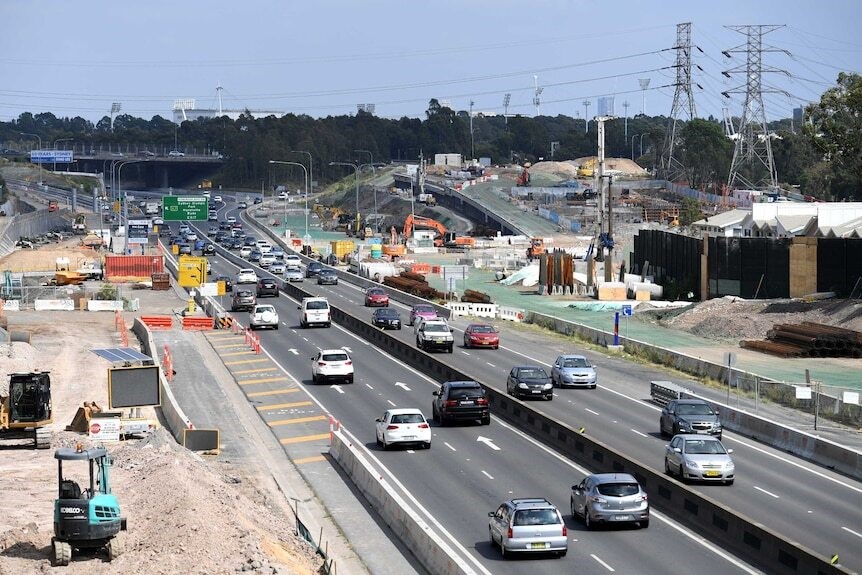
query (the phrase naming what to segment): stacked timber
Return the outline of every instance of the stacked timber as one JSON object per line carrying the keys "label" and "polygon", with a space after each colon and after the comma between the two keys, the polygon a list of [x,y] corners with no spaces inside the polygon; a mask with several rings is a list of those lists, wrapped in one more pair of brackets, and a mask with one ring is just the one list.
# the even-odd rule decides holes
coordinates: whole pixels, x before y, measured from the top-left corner
{"label": "stacked timber", "polygon": [[397,276],[387,276],[383,278],[383,284],[407,293],[428,299],[443,299],[445,295],[431,287],[427,282],[424,275],[408,272],[403,272]]}
{"label": "stacked timber", "polygon": [[775,324],[772,329],[767,331],[767,341],[741,341],[740,346],[747,349],[751,349],[784,357],[850,357],[857,358],[862,357],[862,332],[807,321],[800,324]]}
{"label": "stacked timber", "polygon": [[460,299],[461,302],[470,303],[477,303],[488,304],[492,303],[490,296],[482,292],[466,289]]}

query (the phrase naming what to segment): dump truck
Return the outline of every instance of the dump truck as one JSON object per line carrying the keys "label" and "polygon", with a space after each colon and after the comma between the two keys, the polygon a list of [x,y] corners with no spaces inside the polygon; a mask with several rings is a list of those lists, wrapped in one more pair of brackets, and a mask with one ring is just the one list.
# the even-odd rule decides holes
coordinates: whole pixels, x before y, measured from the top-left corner
{"label": "dump truck", "polygon": [[48,427],[53,421],[50,375],[48,371],[36,371],[27,373],[12,373],[9,377],[8,396],[0,396],[0,438],[9,439],[32,439],[37,449],[48,449],[51,443],[51,433]]}

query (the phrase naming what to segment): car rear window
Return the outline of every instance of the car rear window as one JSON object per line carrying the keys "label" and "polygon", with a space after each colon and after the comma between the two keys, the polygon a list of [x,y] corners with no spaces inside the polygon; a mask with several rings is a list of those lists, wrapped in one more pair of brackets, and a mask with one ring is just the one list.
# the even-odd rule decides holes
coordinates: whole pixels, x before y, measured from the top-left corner
{"label": "car rear window", "polygon": [[607,483],[605,484],[601,484],[597,486],[597,491],[602,495],[614,497],[620,497],[636,495],[639,491],[639,485],[636,483]]}
{"label": "car rear window", "polygon": [[568,358],[563,361],[563,367],[568,368],[579,368],[590,367],[589,362],[584,358]]}
{"label": "car rear window", "polygon": [[399,423],[403,424],[410,423],[421,423],[425,420],[421,414],[401,414],[399,415],[393,415],[391,419],[391,423]]}
{"label": "car rear window", "polygon": [[318,310],[325,309],[329,308],[328,302],[322,301],[310,301],[306,303],[306,309]]}
{"label": "car rear window", "polygon": [[531,509],[529,510],[520,510],[516,511],[513,522],[513,526],[521,526],[542,525],[557,524],[561,522],[556,511],[552,509]]}
{"label": "car rear window", "polygon": [[431,306],[425,305],[416,305],[414,308],[414,312],[419,313],[436,313],[436,309]]}
{"label": "car rear window", "polygon": [[329,354],[323,354],[322,359],[325,361],[347,361],[349,358],[346,353],[331,353]]}
{"label": "car rear window", "polygon": [[476,387],[454,387],[450,389],[449,396],[450,399],[462,399],[464,398],[481,396],[483,392],[482,388]]}

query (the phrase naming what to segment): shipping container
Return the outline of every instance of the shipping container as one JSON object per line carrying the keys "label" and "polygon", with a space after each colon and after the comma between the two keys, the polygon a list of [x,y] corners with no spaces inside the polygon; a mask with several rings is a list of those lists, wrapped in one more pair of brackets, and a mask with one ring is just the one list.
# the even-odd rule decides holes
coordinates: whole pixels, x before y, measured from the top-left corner
{"label": "shipping container", "polygon": [[105,279],[109,281],[137,281],[150,280],[153,274],[164,273],[164,265],[163,256],[159,255],[149,255],[145,256],[137,255],[107,255],[105,258]]}

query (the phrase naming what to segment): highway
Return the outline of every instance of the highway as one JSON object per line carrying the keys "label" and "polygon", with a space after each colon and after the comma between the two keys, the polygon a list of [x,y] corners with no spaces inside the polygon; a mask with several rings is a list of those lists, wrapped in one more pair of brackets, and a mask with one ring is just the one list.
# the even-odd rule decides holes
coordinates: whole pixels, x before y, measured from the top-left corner
{"label": "highway", "polygon": [[[427,520],[482,573],[636,572],[659,573],[754,573],[758,572],[655,512],[649,529],[618,529],[589,532],[568,513],[569,488],[588,472],[494,418],[490,426],[433,427],[433,448],[429,451],[398,450],[384,453],[374,443],[374,419],[391,407],[419,407],[429,416],[432,394],[438,384],[339,327],[299,330],[297,303],[284,296],[264,300],[277,306],[282,324],[279,331],[259,331],[264,350],[328,413],[339,419],[375,460],[385,467],[393,483],[402,487],[424,512]],[[563,511],[569,530],[570,552],[564,559],[518,560],[503,562],[499,552],[488,544],[487,514],[509,497],[545,495]],[[357,369],[354,385],[313,385],[310,379],[310,358],[319,348],[349,347]],[[285,418],[285,410],[264,408],[285,400],[276,395],[255,397],[263,417],[269,422]],[[214,274],[231,274],[237,269],[220,256],[213,259]],[[272,391],[276,391],[283,384],[272,384]],[[254,389],[264,391],[268,388],[261,384]],[[304,287],[318,287],[310,281]]]}

